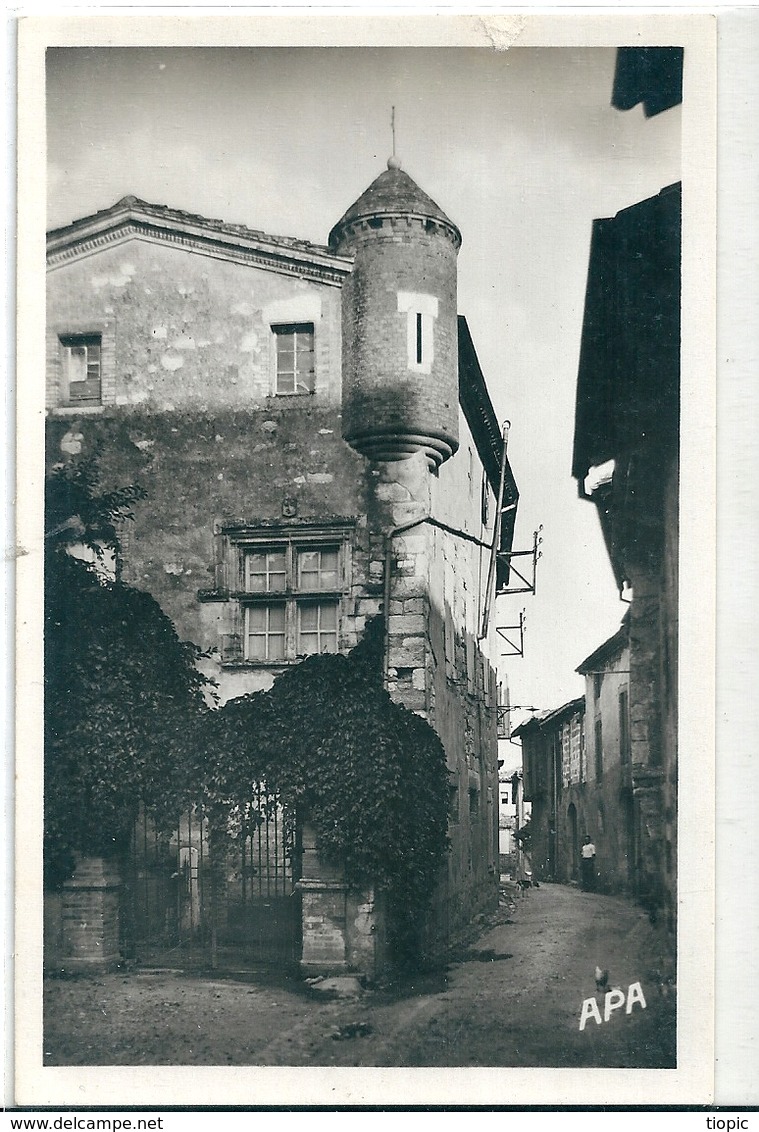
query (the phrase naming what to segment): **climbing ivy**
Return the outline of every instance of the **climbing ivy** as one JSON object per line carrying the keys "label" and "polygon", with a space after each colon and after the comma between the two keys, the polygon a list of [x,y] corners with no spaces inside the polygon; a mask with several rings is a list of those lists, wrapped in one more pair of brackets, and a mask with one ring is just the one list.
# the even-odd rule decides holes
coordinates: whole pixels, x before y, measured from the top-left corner
{"label": "climbing ivy", "polygon": [[207,768],[203,792],[213,802],[229,803],[259,779],[278,792],[283,802],[315,829],[319,854],[342,868],[347,884],[356,887],[373,885],[385,894],[390,916],[390,939],[398,959],[418,959],[425,913],[447,851],[448,777],[444,748],[430,724],[392,700],[382,685],[380,665],[382,624],[379,618],[369,628],[365,639],[352,654],[311,656],[281,674],[270,689],[231,701],[207,719],[214,733],[214,748],[222,754]]}
{"label": "climbing ivy", "polygon": [[[179,640],[173,626],[152,597],[113,578],[101,569],[105,549],[118,554],[117,522],[129,516],[129,506],[141,493],[135,488],[98,496],[94,460],[55,468],[46,483],[46,528],[44,634],[44,827],[46,880],[55,886],[73,869],[74,854],[114,856],[125,850],[140,803],[165,805],[168,791],[185,781],[184,768],[196,734],[195,723],[205,712],[208,684],[196,667],[197,649]],[[93,552],[91,562],[72,556],[71,550],[85,546]]]}

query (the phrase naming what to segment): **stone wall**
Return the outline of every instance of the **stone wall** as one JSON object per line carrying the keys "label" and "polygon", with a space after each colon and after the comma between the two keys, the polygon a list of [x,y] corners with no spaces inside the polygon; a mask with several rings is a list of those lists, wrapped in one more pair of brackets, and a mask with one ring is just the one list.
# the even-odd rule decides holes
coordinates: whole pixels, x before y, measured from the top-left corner
{"label": "stone wall", "polygon": [[[496,906],[499,874],[498,847],[498,804],[495,658],[497,613],[494,602],[486,637],[480,641],[490,551],[474,542],[432,527],[430,533],[429,631],[430,635],[430,662],[428,672],[429,718],[443,741],[451,774],[452,805],[449,832],[451,845],[447,875],[436,900],[433,924],[455,933],[474,916]],[[495,507],[492,494],[488,525],[482,525],[482,467],[462,414],[459,424],[460,448],[431,481],[433,515],[450,526],[489,544]]]}
{"label": "stone wall", "polygon": [[[634,847],[631,804],[632,770],[629,751],[623,752],[623,738],[620,728],[620,694],[632,688],[632,646],[620,643],[618,649],[592,664],[593,671],[586,674],[585,740],[587,769],[585,789],[576,800],[579,838],[589,833],[596,846],[597,883],[601,890],[611,892],[631,892],[634,886]],[[601,723],[602,749],[600,778],[597,772],[597,724]],[[632,722],[636,717],[631,709],[629,713]],[[636,757],[632,746],[632,761]]]}
{"label": "stone wall", "polygon": [[679,534],[679,462],[675,444],[665,467],[664,482],[664,537],[661,606],[661,665],[660,670],[662,738],[664,842],[663,849],[663,879],[666,923],[670,931],[675,930],[677,899],[678,826],[677,811],[678,785],[678,664]]}

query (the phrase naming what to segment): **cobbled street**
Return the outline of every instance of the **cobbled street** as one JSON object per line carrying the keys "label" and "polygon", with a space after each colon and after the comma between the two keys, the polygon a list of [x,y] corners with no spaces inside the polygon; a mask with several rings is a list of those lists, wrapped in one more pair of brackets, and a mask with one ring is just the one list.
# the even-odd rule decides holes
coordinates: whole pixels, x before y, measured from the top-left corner
{"label": "cobbled street", "polygon": [[[503,896],[498,913],[481,925],[481,934],[453,957],[445,969],[402,987],[376,988],[351,998],[324,999],[297,979],[260,975],[206,978],[165,971],[118,972],[95,977],[49,978],[45,985],[44,1065],[132,1065],[444,1067],[672,1067],[675,1063],[675,985],[662,938],[639,908],[623,898],[581,892],[573,887],[545,884],[518,900]],[[623,1004],[604,1021],[604,994],[596,994],[595,965],[609,970],[609,988],[620,987],[629,1006],[628,987],[639,982],[646,1004],[633,1000],[629,1014]],[[601,1024],[591,1017],[580,1031],[583,1000],[596,997]]]}

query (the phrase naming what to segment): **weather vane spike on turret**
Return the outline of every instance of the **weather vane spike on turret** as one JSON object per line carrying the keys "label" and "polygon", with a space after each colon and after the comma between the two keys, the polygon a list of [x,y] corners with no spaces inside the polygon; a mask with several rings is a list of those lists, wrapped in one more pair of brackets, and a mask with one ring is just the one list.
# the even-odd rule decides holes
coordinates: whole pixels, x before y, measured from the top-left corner
{"label": "weather vane spike on turret", "polygon": [[395,118],[395,106],[391,106],[391,123],[392,145],[392,154],[387,163],[388,169],[399,169],[401,164],[396,155],[396,141]]}

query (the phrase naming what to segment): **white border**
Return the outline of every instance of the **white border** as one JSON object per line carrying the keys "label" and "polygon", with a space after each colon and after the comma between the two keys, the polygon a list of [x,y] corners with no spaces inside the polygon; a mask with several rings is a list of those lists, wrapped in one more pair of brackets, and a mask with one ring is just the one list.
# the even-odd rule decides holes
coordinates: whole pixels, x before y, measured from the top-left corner
{"label": "white border", "polygon": [[599,9],[556,13],[487,8],[478,14],[447,9],[425,13],[311,9],[249,14],[31,17],[19,23],[19,230],[21,237],[18,283],[19,327],[18,436],[23,439],[17,453],[18,514],[17,653],[18,784],[17,814],[41,814],[41,708],[42,548],[38,508],[42,497],[44,424],[40,377],[44,372],[44,341],[38,332],[44,285],[45,180],[39,176],[44,132],[44,49],[45,45],[244,44],[375,45],[552,46],[684,44],[685,56],[683,123],[683,296],[684,308],[682,465],[680,750],[680,888],[679,1050],[677,1070],[426,1069],[98,1068],[43,1068],[41,1017],[41,839],[29,841],[29,821],[17,821],[16,934],[16,1104],[41,1105],[308,1105],[498,1105],[519,1100],[520,1105],[709,1104],[713,1098],[713,841],[714,623],[708,613],[714,602],[715,430],[715,64],[716,20],[712,14]]}

